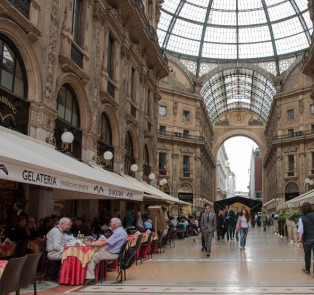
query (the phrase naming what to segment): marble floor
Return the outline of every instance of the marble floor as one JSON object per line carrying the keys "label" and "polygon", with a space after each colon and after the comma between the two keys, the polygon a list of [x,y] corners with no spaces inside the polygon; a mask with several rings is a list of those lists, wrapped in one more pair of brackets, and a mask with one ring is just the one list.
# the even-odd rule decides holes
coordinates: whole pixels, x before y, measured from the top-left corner
{"label": "marble floor", "polygon": [[80,286],[76,287],[66,286],[59,286],[43,292],[47,294],[64,294],[64,293],[85,295],[92,294],[314,294],[314,278],[313,273],[309,275],[303,273],[302,268],[304,264],[303,251],[294,244],[273,234],[271,227],[265,232],[260,228],[253,228],[248,235],[246,251],[239,250],[238,242],[223,240],[213,242],[212,255],[208,258],[205,253],[200,251],[201,247],[200,237],[190,237],[183,240],[175,240],[175,248],[166,247],[165,253],[154,255],[151,259],[131,268],[127,272],[127,280],[120,284],[112,284],[116,277],[116,272],[108,273],[108,281],[92,286]]}

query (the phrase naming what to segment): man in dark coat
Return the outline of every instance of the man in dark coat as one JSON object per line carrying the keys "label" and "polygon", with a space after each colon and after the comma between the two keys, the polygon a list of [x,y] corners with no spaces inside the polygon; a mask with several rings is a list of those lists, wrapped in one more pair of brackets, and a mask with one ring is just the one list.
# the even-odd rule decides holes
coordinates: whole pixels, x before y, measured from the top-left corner
{"label": "man in dark coat", "polygon": [[232,226],[234,218],[234,214],[233,210],[230,209],[228,205],[225,206],[224,218],[225,230],[227,234],[227,239],[228,241],[230,237],[231,240],[233,240],[232,233]]}

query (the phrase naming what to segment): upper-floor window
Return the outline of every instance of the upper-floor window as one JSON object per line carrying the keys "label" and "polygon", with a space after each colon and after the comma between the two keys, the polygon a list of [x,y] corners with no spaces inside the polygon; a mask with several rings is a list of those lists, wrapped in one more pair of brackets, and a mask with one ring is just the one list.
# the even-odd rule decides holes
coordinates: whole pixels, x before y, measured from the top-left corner
{"label": "upper-floor window", "polygon": [[58,94],[57,101],[57,105],[58,117],[66,121],[72,125],[74,127],[78,128],[80,127],[79,114],[79,109],[77,101],[75,94],[73,90],[69,85],[65,84],[61,88]]}
{"label": "upper-floor window", "polygon": [[288,135],[289,137],[293,137],[294,135],[294,129],[288,129]]}
{"label": "upper-floor window", "polygon": [[288,155],[288,171],[294,171],[294,155]]}
{"label": "upper-floor window", "polygon": [[184,110],[183,111],[183,120],[188,121],[190,120],[190,111]]}
{"label": "upper-floor window", "polygon": [[160,125],[159,128],[160,133],[166,133],[166,126]]}
{"label": "upper-floor window", "polygon": [[114,57],[114,49],[113,51],[114,45],[114,40],[109,34],[108,45],[108,50],[107,63],[107,67],[108,75],[111,80],[113,80],[114,76]]}
{"label": "upper-floor window", "polygon": [[151,91],[149,88],[147,94],[146,109],[146,114],[149,119],[151,116],[151,106],[152,108],[151,99]]}
{"label": "upper-floor window", "polygon": [[[314,152],[311,153],[312,157],[312,169],[314,169]],[[313,172],[312,174],[314,174]]]}
{"label": "upper-floor window", "polygon": [[166,153],[159,153],[159,173],[160,175],[164,175],[168,174],[166,172],[167,166]]}
{"label": "upper-floor window", "polygon": [[183,171],[189,171],[190,169],[190,157],[186,155],[184,155],[183,158]]}
{"label": "upper-floor window", "polygon": [[160,105],[159,108],[159,115],[162,117],[166,117],[167,113],[167,107],[165,106]]}
{"label": "upper-floor window", "polygon": [[189,136],[189,130],[183,130],[183,137],[188,138]]}
{"label": "upper-floor window", "polygon": [[112,131],[110,121],[106,113],[104,113],[103,112],[102,117],[101,134],[100,139],[106,144],[110,146],[112,146]]}
{"label": "upper-floor window", "polygon": [[310,107],[310,115],[314,115],[314,104],[311,104]]}
{"label": "upper-floor window", "polygon": [[287,110],[287,119],[289,120],[293,120],[295,116],[294,113],[294,109],[289,109],[291,110]]}
{"label": "upper-floor window", "polygon": [[5,35],[0,34],[0,55],[1,53],[0,60],[0,82],[1,86],[8,90],[18,97],[25,98],[27,85],[26,74],[24,69],[22,60],[18,52],[12,42],[4,36]]}
{"label": "upper-floor window", "polygon": [[72,19],[72,33],[73,39],[76,43],[80,45],[81,41],[81,35],[82,37],[81,30],[81,20],[82,4],[82,0],[73,0],[72,5],[72,12],[73,10]]}
{"label": "upper-floor window", "polygon": [[131,94],[130,92],[131,99],[134,103],[135,101],[135,94],[136,84],[135,86],[136,80],[136,75],[135,70],[132,66],[131,71]]}

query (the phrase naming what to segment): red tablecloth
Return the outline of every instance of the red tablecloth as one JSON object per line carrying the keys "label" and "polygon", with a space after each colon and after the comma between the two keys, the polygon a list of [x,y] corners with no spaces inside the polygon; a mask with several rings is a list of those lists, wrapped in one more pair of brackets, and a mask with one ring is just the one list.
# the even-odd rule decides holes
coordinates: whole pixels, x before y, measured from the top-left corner
{"label": "red tablecloth", "polygon": [[6,266],[6,264],[9,262],[6,260],[0,260],[0,278],[1,278],[3,271]]}
{"label": "red tablecloth", "polygon": [[[78,246],[70,247],[66,246],[63,253],[62,259],[62,263],[60,271],[59,282],[61,284],[79,285],[83,284],[86,276],[87,268],[87,264],[91,259],[93,254],[98,251],[102,247],[98,248],[99,247]],[[98,267],[95,270],[95,276],[96,282],[98,279]]]}
{"label": "red tablecloth", "polygon": [[10,243],[12,244],[1,244],[0,247],[0,257],[5,257],[12,256],[14,252],[16,245],[15,243]]}

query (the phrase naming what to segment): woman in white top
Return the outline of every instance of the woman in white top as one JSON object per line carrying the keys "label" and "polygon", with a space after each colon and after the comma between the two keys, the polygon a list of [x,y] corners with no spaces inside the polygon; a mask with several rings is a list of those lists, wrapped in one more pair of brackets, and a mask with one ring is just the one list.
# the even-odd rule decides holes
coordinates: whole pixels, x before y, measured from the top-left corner
{"label": "woman in white top", "polygon": [[144,224],[142,219],[142,215],[141,212],[137,212],[136,217],[136,228],[139,228],[144,229]]}
{"label": "woman in white top", "polygon": [[236,227],[238,232],[239,230],[240,232],[240,250],[245,250],[246,240],[247,235],[250,230],[250,217],[246,209],[243,208],[238,219]]}

